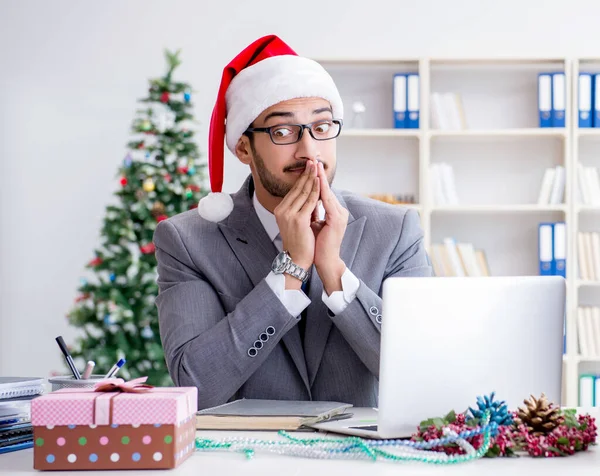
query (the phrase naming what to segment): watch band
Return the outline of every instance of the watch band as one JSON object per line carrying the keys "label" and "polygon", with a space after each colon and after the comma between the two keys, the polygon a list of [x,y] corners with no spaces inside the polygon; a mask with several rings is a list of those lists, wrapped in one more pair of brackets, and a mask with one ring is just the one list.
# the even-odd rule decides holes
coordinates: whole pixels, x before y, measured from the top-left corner
{"label": "watch band", "polygon": [[305,270],[294,263],[290,260],[285,268],[284,273],[290,274],[292,276],[304,282],[308,279],[309,273]]}

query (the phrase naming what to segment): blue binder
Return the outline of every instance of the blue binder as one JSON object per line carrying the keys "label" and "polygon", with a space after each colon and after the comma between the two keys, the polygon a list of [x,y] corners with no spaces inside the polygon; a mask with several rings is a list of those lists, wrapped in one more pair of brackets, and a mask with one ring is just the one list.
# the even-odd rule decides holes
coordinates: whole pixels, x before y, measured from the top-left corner
{"label": "blue binder", "polygon": [[561,276],[566,278],[566,255],[567,249],[566,238],[567,240],[566,231],[566,226],[565,222],[556,222],[553,226],[553,262],[554,274]]}
{"label": "blue binder", "polygon": [[418,129],[420,121],[420,90],[419,75],[412,73],[407,75],[407,116],[406,127],[410,129]]}
{"label": "blue binder", "polygon": [[552,127],[565,127],[566,96],[565,72],[552,73]]}
{"label": "blue binder", "polygon": [[588,128],[592,127],[593,111],[593,74],[583,72],[579,74],[578,85],[578,128]]}
{"label": "blue binder", "polygon": [[553,223],[540,223],[538,233],[539,270],[539,275],[546,276],[555,275],[554,271],[553,234],[554,228]]}
{"label": "blue binder", "polygon": [[592,128],[600,127],[600,74],[594,74],[592,80],[592,99],[593,109]]}
{"label": "blue binder", "polygon": [[539,127],[552,127],[552,76],[548,73],[540,73],[538,76],[538,100],[539,122]]}
{"label": "blue binder", "polygon": [[407,96],[407,74],[395,74],[393,80],[393,104],[394,124],[394,128],[406,128]]}

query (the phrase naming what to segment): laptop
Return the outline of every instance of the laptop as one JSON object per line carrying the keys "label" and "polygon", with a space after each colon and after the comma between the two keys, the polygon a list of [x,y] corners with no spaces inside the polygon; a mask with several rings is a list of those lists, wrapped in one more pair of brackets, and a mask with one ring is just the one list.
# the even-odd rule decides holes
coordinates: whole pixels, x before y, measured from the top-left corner
{"label": "laptop", "polygon": [[495,392],[497,400],[504,400],[510,409],[517,409],[528,396],[545,394],[549,400],[561,404],[562,366],[566,288],[565,279],[558,276],[525,276],[521,277],[472,277],[390,278],[383,283],[383,295],[378,409],[362,409],[356,418],[310,425],[320,430],[372,438],[398,438],[409,437],[416,432],[420,422],[431,417],[444,416],[451,410],[462,412],[476,405],[476,397]]}

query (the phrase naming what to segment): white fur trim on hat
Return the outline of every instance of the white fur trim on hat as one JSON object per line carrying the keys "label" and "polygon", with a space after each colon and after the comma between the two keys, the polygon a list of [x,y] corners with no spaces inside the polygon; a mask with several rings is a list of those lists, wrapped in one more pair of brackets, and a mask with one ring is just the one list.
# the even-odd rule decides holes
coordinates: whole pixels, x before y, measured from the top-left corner
{"label": "white fur trim on hat", "polygon": [[219,222],[226,218],[230,214],[234,207],[233,201],[230,195],[226,193],[213,193],[211,192],[200,200],[197,208],[200,216],[205,219],[212,222]]}
{"label": "white fur trim on hat", "polygon": [[334,119],[343,119],[343,104],[335,83],[327,71],[317,62],[305,57],[290,55],[281,55],[267,58],[243,70],[233,78],[226,92],[227,115],[226,130],[226,145],[235,156],[235,148],[239,139],[252,122],[266,109],[280,102],[301,97],[319,97],[329,101],[332,107]]}

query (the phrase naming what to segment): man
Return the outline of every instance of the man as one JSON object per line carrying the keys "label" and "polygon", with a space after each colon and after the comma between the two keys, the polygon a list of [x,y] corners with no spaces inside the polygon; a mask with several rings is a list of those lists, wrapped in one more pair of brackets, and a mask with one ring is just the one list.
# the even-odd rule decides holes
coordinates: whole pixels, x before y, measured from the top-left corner
{"label": "man", "polygon": [[[242,398],[344,401],[359,406],[376,406],[379,367],[382,281],[391,276],[430,276],[432,272],[423,245],[418,213],[330,188],[337,167],[336,138],[342,129],[342,101],[330,76],[315,61],[299,57],[275,35],[254,41],[226,67],[211,122],[209,150],[211,193],[201,201],[197,211],[185,212],[160,223],[155,232],[159,293],[157,300],[161,337],[170,374],[178,386],[198,386],[200,409]],[[232,196],[221,193],[224,134],[228,147],[252,172],[239,191]]]}

